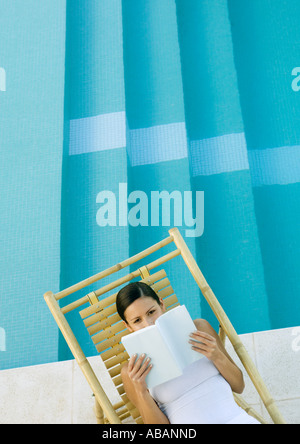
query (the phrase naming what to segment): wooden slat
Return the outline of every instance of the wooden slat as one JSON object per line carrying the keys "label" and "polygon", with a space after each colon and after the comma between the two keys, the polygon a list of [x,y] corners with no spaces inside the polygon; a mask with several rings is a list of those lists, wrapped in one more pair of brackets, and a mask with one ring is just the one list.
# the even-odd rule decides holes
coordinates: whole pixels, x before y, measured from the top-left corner
{"label": "wooden slat", "polygon": [[170,285],[169,287],[163,289],[157,293],[159,297],[163,299],[165,301],[166,298],[171,295],[174,294],[174,290],[173,289]]}
{"label": "wooden slat", "polygon": [[130,409],[131,417],[132,415],[133,419],[138,420],[136,419],[141,417],[140,413],[137,408],[133,407],[135,408]]}
{"label": "wooden slat", "polygon": [[169,280],[167,277],[159,281],[155,282],[151,285],[152,289],[156,292],[158,292],[164,288],[169,286],[170,284]]}
{"label": "wooden slat", "polygon": [[169,297],[164,300],[165,307],[168,308],[172,306],[173,304],[177,304],[178,303],[179,305],[177,297],[174,293],[173,295]]}
{"label": "wooden slat", "polygon": [[81,311],[80,313],[82,317],[83,318],[87,318],[85,317],[89,316],[94,313],[104,309],[109,306],[115,303],[116,301],[116,297],[118,293],[118,292],[115,293],[105,298],[106,299],[101,300],[96,304],[92,305],[89,307]]}
{"label": "wooden slat", "polygon": [[123,385],[118,387],[117,386],[117,390],[120,396],[124,395],[126,393]]}
{"label": "wooden slat", "polygon": [[118,402],[114,404],[113,403],[113,408],[116,410],[121,409],[119,408],[125,407],[125,404],[123,400]]}
{"label": "wooden slat", "polygon": [[119,414],[119,412],[117,412],[118,415],[121,421],[122,421],[127,418],[131,416],[129,411],[124,410],[124,413],[123,414]]}
{"label": "wooden slat", "polygon": [[117,387],[123,384],[122,378],[121,375],[121,370],[120,368],[120,372],[116,375],[115,376],[113,379],[113,382],[116,387]]}
{"label": "wooden slat", "polygon": [[179,302],[173,305],[171,306],[173,307],[167,307],[167,311],[177,307],[181,305],[180,304]]}
{"label": "wooden slat", "polygon": [[112,315],[116,314],[116,305],[115,303],[111,305],[95,314],[83,320],[86,327],[88,327],[94,325],[95,323],[107,320],[108,317]]}
{"label": "wooden slat", "polygon": [[155,273],[154,273],[148,277],[139,281],[145,283],[151,286],[155,283],[161,280],[167,276],[165,270],[163,269],[159,271]]}
{"label": "wooden slat", "polygon": [[123,405],[122,408],[118,409],[116,410],[118,410],[117,413],[119,416],[120,417],[127,413],[129,414],[127,407]]}
{"label": "wooden slat", "polygon": [[116,376],[120,375],[121,369],[122,367],[119,363],[117,366],[113,367],[110,370],[109,368],[109,373],[111,377],[112,378]]}
{"label": "wooden slat", "polygon": [[[104,301],[99,301],[99,303],[92,305],[86,308],[79,312],[79,313],[83,320],[84,319],[96,313],[102,312],[104,305],[102,302],[106,301],[105,302],[105,306],[108,307],[110,304],[106,302],[107,301],[107,297]],[[115,302],[115,298],[114,301],[112,302]]]}
{"label": "wooden slat", "polygon": [[88,326],[93,325],[96,321],[97,323],[96,319],[101,321],[116,313],[117,312],[116,308],[116,304],[115,303],[103,309],[97,313],[96,312],[97,316],[93,315],[89,317],[91,318],[86,319],[85,325]]}
{"label": "wooden slat", "polygon": [[111,358],[106,360],[105,363],[106,368],[109,369],[114,366],[128,360],[129,358],[129,357],[128,353],[127,353],[124,348],[124,351],[115,356]]}
{"label": "wooden slat", "polygon": [[[102,360],[105,361],[119,354],[124,352],[125,348],[124,348],[123,344],[119,343],[118,344],[111,348],[108,348],[104,350],[106,351],[99,350],[97,351],[102,351],[101,356]],[[128,333],[129,335],[129,332]]]}
{"label": "wooden slat", "polygon": [[120,322],[110,327],[106,329],[105,329],[98,333],[92,336],[92,339],[95,344],[102,342],[104,340],[108,339],[126,329],[123,322]]}
{"label": "wooden slat", "polygon": [[117,344],[120,343],[122,337],[130,333],[128,332],[130,331],[126,331],[116,335],[111,338],[108,339],[102,343],[96,344],[95,343],[97,351],[101,353],[101,351],[105,350],[110,347],[112,347]]}
{"label": "wooden slat", "polygon": [[96,316],[98,315],[92,315],[95,316],[93,325],[91,325],[88,329],[89,334],[92,335],[100,331],[105,329],[118,322],[122,320],[117,312],[109,317],[102,320],[101,321],[101,317]]}

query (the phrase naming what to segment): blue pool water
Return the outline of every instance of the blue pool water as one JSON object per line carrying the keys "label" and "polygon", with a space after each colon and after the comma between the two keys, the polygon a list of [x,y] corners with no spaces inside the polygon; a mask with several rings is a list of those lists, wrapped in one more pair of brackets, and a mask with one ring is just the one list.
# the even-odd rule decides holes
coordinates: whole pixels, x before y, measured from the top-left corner
{"label": "blue pool water", "polygon": [[[0,370],[68,359],[71,355],[43,299],[43,294],[49,290],[56,292],[119,262],[168,236],[168,229],[177,224],[205,276],[238,332],[243,333],[299,325],[300,301],[299,259],[300,243],[300,152],[299,91],[293,69],[299,65],[295,45],[300,39],[299,19],[300,5],[298,0],[282,1],[252,0],[248,3],[237,0],[78,0],[75,6],[65,0],[16,0],[12,3],[0,2],[0,27],[1,52],[0,65],[0,153],[1,225]],[[162,213],[157,220],[150,202],[151,192],[175,192],[182,199],[192,193],[196,218],[195,192],[204,192],[204,231],[197,237],[186,237],[189,219],[174,213],[175,203],[170,201],[170,220],[164,223]],[[218,324],[180,258],[165,266],[178,299],[187,306],[193,317],[206,317],[216,329]],[[116,201],[115,222],[101,227],[97,215],[103,203],[96,200],[104,190]],[[77,314],[69,314],[68,319],[87,355],[94,355],[95,351]],[[120,205],[120,184],[124,184],[137,200]],[[137,207],[142,195],[148,198],[147,214]],[[124,220],[124,204],[132,217]],[[114,215],[103,212],[106,218],[114,222]]]}

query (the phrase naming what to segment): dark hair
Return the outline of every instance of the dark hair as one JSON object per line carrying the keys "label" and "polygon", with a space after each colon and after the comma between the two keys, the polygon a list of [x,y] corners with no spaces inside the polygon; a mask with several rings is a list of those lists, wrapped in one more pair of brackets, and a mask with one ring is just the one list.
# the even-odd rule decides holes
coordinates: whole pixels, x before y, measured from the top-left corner
{"label": "dark hair", "polygon": [[116,305],[119,316],[126,322],[124,314],[125,310],[136,300],[144,296],[153,298],[160,306],[161,304],[159,298],[155,291],[148,285],[142,282],[134,282],[127,285],[120,290],[117,295],[116,300]]}

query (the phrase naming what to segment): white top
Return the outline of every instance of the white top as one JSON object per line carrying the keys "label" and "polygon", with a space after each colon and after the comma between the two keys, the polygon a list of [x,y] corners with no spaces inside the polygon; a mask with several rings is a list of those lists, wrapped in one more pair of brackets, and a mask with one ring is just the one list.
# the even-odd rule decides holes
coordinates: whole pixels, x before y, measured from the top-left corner
{"label": "white top", "polygon": [[185,369],[183,375],[155,387],[150,390],[152,396],[162,411],[168,418],[171,424],[260,424],[257,420],[250,416],[236,404],[230,386],[222,376],[212,362],[205,357],[202,359],[193,363]]}

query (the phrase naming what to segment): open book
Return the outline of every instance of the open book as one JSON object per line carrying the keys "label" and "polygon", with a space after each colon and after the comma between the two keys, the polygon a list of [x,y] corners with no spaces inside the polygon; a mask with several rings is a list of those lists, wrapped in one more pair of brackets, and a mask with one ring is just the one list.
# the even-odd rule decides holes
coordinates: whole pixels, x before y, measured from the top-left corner
{"label": "open book", "polygon": [[196,330],[194,323],[185,306],[181,305],[165,313],[158,318],[153,326],[149,326],[123,337],[122,342],[129,356],[145,353],[146,357],[150,357],[153,367],[148,374],[146,378],[147,386],[149,389],[181,375],[185,367],[202,358],[203,355],[193,350],[188,342],[190,334]]}

